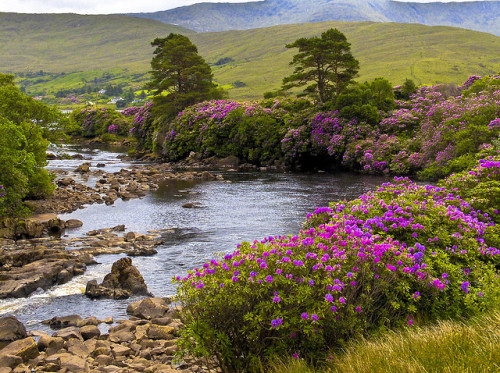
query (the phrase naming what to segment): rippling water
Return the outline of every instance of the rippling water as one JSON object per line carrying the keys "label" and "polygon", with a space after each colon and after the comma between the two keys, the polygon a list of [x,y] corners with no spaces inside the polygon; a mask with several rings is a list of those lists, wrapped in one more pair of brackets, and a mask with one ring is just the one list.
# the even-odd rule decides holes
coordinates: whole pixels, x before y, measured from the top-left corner
{"label": "rippling water", "polygon": [[[60,216],[63,220],[74,218],[84,221],[83,227],[67,232],[68,236],[79,236],[90,230],[125,224],[127,230],[142,233],[152,230],[162,230],[165,243],[158,247],[158,254],[151,257],[134,257],[133,262],[145,278],[149,290],[156,296],[174,295],[175,288],[171,281],[175,275],[184,275],[186,271],[221,253],[231,252],[239,242],[263,238],[267,236],[298,233],[306,215],[318,206],[326,206],[331,201],[354,198],[384,182],[385,178],[347,174],[285,174],[263,173],[223,173],[225,181],[198,182],[188,181],[169,182],[143,198],[124,202],[119,200],[112,206],[94,205]],[[121,256],[115,255],[98,256],[99,265],[89,267],[85,275],[74,278],[71,282],[48,291],[35,294],[25,299],[0,301],[0,314],[7,313],[14,315],[32,329],[45,329],[39,322],[52,317],[73,314],[103,318],[110,316],[117,318],[125,317],[125,307],[132,300],[90,300],[82,295],[87,281],[94,278],[100,281],[110,270],[111,264]],[[84,151],[84,155],[90,158],[93,165],[98,162],[107,163],[105,171],[112,172],[131,165],[118,159],[119,153],[92,150]],[[60,167],[71,170],[84,161],[71,160],[68,164],[63,161],[52,161],[49,167]],[[198,202],[203,207],[190,209],[180,207],[186,202]]]}

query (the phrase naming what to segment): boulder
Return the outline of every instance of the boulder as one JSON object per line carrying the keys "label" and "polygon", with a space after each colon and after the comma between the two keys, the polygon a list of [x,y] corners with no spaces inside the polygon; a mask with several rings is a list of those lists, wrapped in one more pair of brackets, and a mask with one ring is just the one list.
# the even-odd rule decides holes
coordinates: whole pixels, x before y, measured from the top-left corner
{"label": "boulder", "polygon": [[78,315],[69,315],[67,316],[57,317],[57,316],[47,320],[42,321],[42,324],[45,324],[50,326],[50,328],[55,329],[59,329],[68,327],[73,326],[78,326],[82,322],[82,318]]}
{"label": "boulder", "polygon": [[12,355],[4,355],[0,354],[0,373],[2,372],[1,368],[6,369],[8,369],[5,371],[10,371],[10,370],[23,363],[23,359],[18,356]]}
{"label": "boulder", "polygon": [[91,163],[89,162],[85,162],[75,169],[74,171],[80,173],[88,173],[90,170]]}
{"label": "boulder", "polygon": [[8,316],[6,317],[0,318],[0,342],[11,342],[17,340],[26,338],[27,336],[26,330],[23,324],[17,320],[14,316]]}
{"label": "boulder", "polygon": [[106,275],[101,285],[99,285],[96,280],[92,280],[87,283],[85,294],[91,298],[105,298],[122,299],[132,295],[144,295],[151,296],[147,289],[144,279],[137,268],[132,265],[132,259],[128,257],[124,258],[121,258],[112,265],[111,273]]}
{"label": "boulder", "polygon": [[71,219],[66,221],[66,225],[65,223],[67,229],[72,229],[80,227],[83,225],[83,222],[77,219]]}
{"label": "boulder", "polygon": [[78,339],[82,341],[83,341],[83,338],[78,327],[69,327],[62,329],[54,333],[53,333],[52,337],[56,338],[57,337],[64,339],[62,340]]}
{"label": "boulder", "polygon": [[14,341],[9,344],[0,351],[0,357],[10,355],[16,356],[21,358],[24,363],[31,359],[37,357],[39,353],[37,345],[35,341],[32,337],[26,338]]}
{"label": "boulder", "polygon": [[159,298],[148,298],[135,302],[129,304],[127,308],[127,313],[133,316],[143,319],[149,319],[160,318],[166,315],[169,310],[169,305],[168,307],[169,299],[167,298]]}
{"label": "boulder", "polygon": [[101,333],[98,327],[94,325],[87,325],[80,328],[80,332],[83,338],[86,340],[99,337]]}

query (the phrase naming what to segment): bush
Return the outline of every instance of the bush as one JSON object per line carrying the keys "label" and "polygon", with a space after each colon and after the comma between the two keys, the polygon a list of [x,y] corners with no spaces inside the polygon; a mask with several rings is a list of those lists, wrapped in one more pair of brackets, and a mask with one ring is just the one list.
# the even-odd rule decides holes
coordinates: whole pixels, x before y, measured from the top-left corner
{"label": "bush", "polygon": [[[396,178],[394,183],[388,183],[354,201],[333,203],[329,208],[319,208],[308,216],[305,228],[296,236],[274,237],[239,245],[238,250],[218,260],[212,260],[188,273],[187,277],[174,279],[179,284],[177,298],[182,303],[185,328],[182,332],[181,345],[189,354],[215,356],[226,371],[255,371],[273,355],[295,355],[314,362],[324,358],[329,349],[343,346],[354,337],[416,322],[448,318],[467,317],[498,303],[500,279],[495,269],[500,263],[500,231],[488,214],[474,210],[470,203],[444,187],[419,186],[404,178]],[[498,175],[494,185],[499,186]]]}
{"label": "bush", "polygon": [[51,178],[44,168],[46,161],[46,150],[49,142],[46,138],[52,136],[53,131],[57,130],[63,120],[62,116],[54,109],[23,94],[13,83],[13,76],[0,74],[0,211],[0,216],[26,215],[28,210],[23,203],[24,198],[43,198],[51,194],[54,188],[51,182]]}
{"label": "bush", "polygon": [[115,110],[106,108],[100,108],[86,107],[88,108],[74,110],[71,114],[70,121],[75,124],[71,127],[73,133],[75,128],[81,128],[80,134],[85,137],[90,138],[103,135],[107,133],[122,135],[123,136],[128,135],[130,125],[123,115]]}

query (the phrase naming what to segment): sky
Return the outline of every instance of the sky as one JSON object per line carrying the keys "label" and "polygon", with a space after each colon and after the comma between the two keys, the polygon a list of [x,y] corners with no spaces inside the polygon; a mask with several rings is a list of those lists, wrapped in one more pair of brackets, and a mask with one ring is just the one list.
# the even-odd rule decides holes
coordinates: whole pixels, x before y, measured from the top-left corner
{"label": "sky", "polygon": [[[91,14],[133,13],[138,12],[151,12],[160,11],[196,3],[205,2],[202,0],[0,0],[0,12],[35,13],[68,13]],[[211,0],[211,2],[230,2],[234,3],[238,2],[259,1],[257,0]],[[411,0],[414,2],[437,2],[434,0]],[[472,1],[470,0],[452,0],[455,1]],[[451,2],[446,0],[441,0],[441,2]],[[397,0],[400,1],[410,1],[408,0]],[[487,0],[478,0],[481,1],[489,1]]]}

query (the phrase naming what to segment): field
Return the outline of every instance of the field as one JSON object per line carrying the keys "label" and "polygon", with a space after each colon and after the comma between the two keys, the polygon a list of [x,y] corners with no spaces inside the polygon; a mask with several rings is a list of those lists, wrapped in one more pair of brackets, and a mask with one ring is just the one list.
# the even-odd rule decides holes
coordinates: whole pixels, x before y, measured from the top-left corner
{"label": "field", "polygon": [[[296,51],[287,49],[285,45],[301,37],[309,37],[334,27],[345,33],[352,46],[352,52],[360,62],[361,68],[358,80],[365,81],[382,75],[396,85],[411,77],[417,84],[460,83],[472,74],[485,75],[500,71],[500,37],[485,33],[449,27],[391,23],[356,22],[324,22],[277,26],[259,29],[210,33],[195,33],[187,29],[150,20],[114,15],[103,16],[57,15],[35,15],[0,13],[0,72],[7,73],[45,72],[57,75],[18,78],[29,94],[50,94],[60,89],[75,88],[93,81],[98,84],[121,83],[140,89],[146,80],[153,51],[149,43],[155,38],[165,36],[171,32],[187,34],[198,47],[200,54],[212,65],[216,81],[228,89],[231,98],[242,100],[261,98],[264,92],[279,89],[282,78],[291,72],[289,62]],[[228,56],[232,62],[216,66],[217,61]]]}

